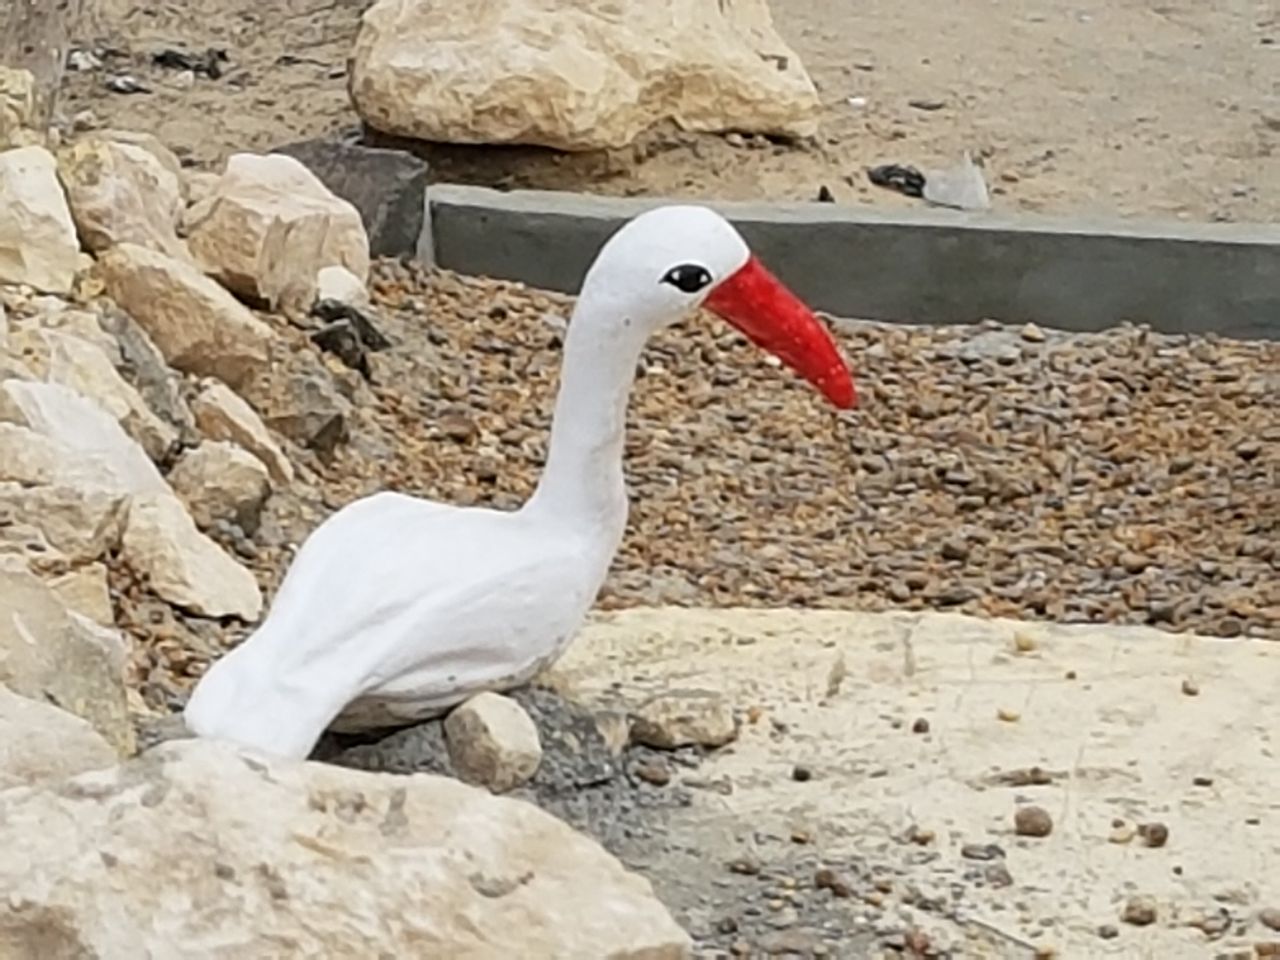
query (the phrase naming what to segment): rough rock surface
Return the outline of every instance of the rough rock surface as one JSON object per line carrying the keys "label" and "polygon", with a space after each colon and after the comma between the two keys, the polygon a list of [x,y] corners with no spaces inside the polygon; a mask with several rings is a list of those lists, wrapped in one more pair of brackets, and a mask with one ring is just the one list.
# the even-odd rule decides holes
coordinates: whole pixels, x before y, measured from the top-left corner
{"label": "rough rock surface", "polygon": [[127,497],[118,491],[89,487],[79,487],[54,483],[33,485],[0,480],[0,544],[17,539],[27,531],[36,531],[42,544],[57,551],[69,564],[79,565],[95,561],[118,547],[127,509]]}
{"label": "rough rock surface", "polygon": [[459,776],[469,783],[484,786],[496,793],[506,792],[528,781],[536,772],[542,757],[542,749],[537,728],[529,716],[516,701],[496,693],[486,692],[471,698],[450,712],[444,723],[450,759]]}
{"label": "rough rock surface", "polygon": [[309,350],[294,350],[281,358],[270,370],[245,383],[241,390],[268,426],[299,445],[313,450],[323,458],[330,459],[337,447],[350,437],[352,406],[332,372],[318,356]]}
{"label": "rough rock surface", "polygon": [[35,80],[29,70],[0,66],[0,150],[41,144],[44,137],[32,130],[32,120],[35,109]]}
{"label": "rough rock surface", "polygon": [[221,523],[232,523],[250,535],[256,530],[263,505],[271,491],[271,481],[267,469],[259,459],[241,447],[229,441],[207,441],[183,454],[167,478],[199,527],[207,531]]}
{"label": "rough rock surface", "polygon": [[27,284],[39,290],[52,293],[70,292],[79,263],[79,245],[73,221],[61,186],[58,181],[54,156],[42,147],[28,146],[0,153],[0,282]]}
{"label": "rough rock surface", "polygon": [[192,374],[216,376],[233,386],[268,368],[269,346],[273,336],[271,328],[218,284],[190,264],[135,244],[123,243],[111,248],[97,261],[108,295],[137,321],[173,367]]}
{"label": "rough rock surface", "polygon": [[321,765],[264,761],[217,742],[186,740],[162,745],[123,767],[77,777],[49,789],[20,789],[0,793],[0,887],[8,892],[0,907],[0,930],[19,956],[90,954],[109,960],[182,952],[183,957],[302,956],[543,956],[577,960],[682,960],[690,955],[689,939],[653,895],[648,881],[627,872],[595,843],[529,804],[497,797],[445,778],[374,775]]}
{"label": "rough rock surface", "polygon": [[189,231],[190,249],[205,270],[236,294],[271,307],[306,311],[313,301],[319,269],[334,265],[346,267],[364,283],[369,271],[369,243],[359,213],[350,203],[337,197],[297,159],[283,155],[236,154],[229,159],[225,172],[210,197],[201,202],[204,209]]}
{"label": "rough rock surface", "polygon": [[816,133],[817,94],[796,53],[775,33],[766,0],[739,0],[720,4],[681,0],[625,4],[499,0],[480,7],[437,0],[381,0],[365,13],[353,54],[351,92],[358,113],[376,131],[431,141],[456,143],[527,144],[574,150],[624,147],[645,129],[667,120],[694,131],[739,131],[803,137]]}
{"label": "rough rock surface", "polygon": [[253,408],[226,385],[216,380],[207,380],[190,405],[197,424],[204,435],[210,439],[231,441],[253,454],[266,466],[273,481],[282,485],[293,481],[294,471],[291,463]]}
{"label": "rough rock surface", "polygon": [[69,147],[59,158],[59,172],[73,218],[85,247],[93,252],[100,252],[117,243],[129,242],[178,258],[186,258],[188,254],[176,231],[184,206],[180,178],[163,164],[153,152],[141,146],[100,137],[85,137]]}
{"label": "rough rock surface", "polygon": [[177,606],[203,616],[214,617],[233,616],[246,621],[255,621],[262,612],[262,595],[254,575],[234,560],[213,541],[199,531],[180,500],[172,494],[133,497],[123,538],[123,554],[133,568],[146,575],[149,586],[160,597]]}
{"label": "rough rock surface", "polygon": [[337,196],[353,204],[360,214],[368,236],[371,256],[410,256],[416,254],[424,220],[428,167],[422,160],[405,151],[378,148],[334,139],[314,139],[279,147],[276,152],[297,158]]}
{"label": "rough rock surface", "polygon": [[[113,747],[86,721],[52,705],[15,694],[0,683],[0,791],[16,786],[31,786],[64,779],[83,772],[112,766],[120,759]],[[5,942],[0,933],[0,946]]]}
{"label": "rough rock surface", "polygon": [[128,714],[123,673],[125,651],[123,637],[67,610],[51,589],[28,570],[22,558],[0,555],[0,683],[19,695],[57,706],[89,722],[121,755],[132,753],[135,741],[134,729]]}

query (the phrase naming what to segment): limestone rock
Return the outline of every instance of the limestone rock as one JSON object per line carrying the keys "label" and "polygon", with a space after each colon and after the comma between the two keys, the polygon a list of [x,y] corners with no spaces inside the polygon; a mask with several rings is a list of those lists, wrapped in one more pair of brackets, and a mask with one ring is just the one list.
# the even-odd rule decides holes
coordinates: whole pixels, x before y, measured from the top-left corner
{"label": "limestone rock", "polygon": [[115,750],[88,722],[56,707],[21,696],[0,685],[0,791],[17,786],[33,786],[64,779],[88,771],[114,766],[119,758]]}
{"label": "limestone rock", "polygon": [[230,960],[234,957],[552,957],[564,960],[686,960],[692,942],[657,899],[648,881],[628,871],[599,845],[528,803],[494,796],[444,777],[373,774],[314,763],[283,762],[238,752],[230,743],[179,739],[111,770],[88,773],[45,789],[20,789],[0,793],[0,890],[0,928],[17,956],[53,956],[46,944],[63,946],[60,955],[119,960],[180,955],[191,960]]}
{"label": "limestone rock", "polygon": [[[71,564],[78,565],[99,560],[117,548],[123,531],[127,499],[114,491],[63,485],[30,486],[17,483],[0,481],[0,522],[19,523],[37,529],[45,543],[57,551]],[[0,540],[4,539],[6,525],[0,528]]]}
{"label": "limestone rock", "polygon": [[120,754],[133,753],[135,738],[127,707],[123,675],[124,645],[118,634],[102,628],[66,609],[51,589],[26,567],[20,558],[0,555],[0,681],[14,693],[57,706],[89,722]]}
{"label": "limestone rock", "polygon": [[54,329],[27,330],[14,338],[17,343],[26,347],[22,357],[43,380],[67,387],[94,401],[117,420],[129,435],[140,443],[151,459],[159,461],[165,460],[178,440],[177,430],[156,416],[135,388],[119,374],[111,359],[96,344]]}
{"label": "limestone rock", "polygon": [[146,151],[167,171],[179,180],[179,189],[185,201],[187,195],[186,180],[186,172],[177,156],[154,135],[146,132],[111,128],[98,131],[97,136],[114,142],[139,148]]}
{"label": "limestone rock", "polygon": [[136,320],[175,369],[201,376],[215,376],[235,387],[253,375],[268,370],[272,329],[221,287],[190,264],[134,244],[122,243],[108,250],[98,262],[108,295]]}
{"label": "limestone rock", "polygon": [[29,285],[41,291],[63,293],[71,291],[78,266],[79,245],[73,223],[56,171],[56,162],[48,151],[38,145],[0,152],[0,282]]}
{"label": "limestone rock", "polygon": [[74,569],[46,581],[62,603],[70,610],[103,627],[114,627],[114,609],[111,599],[106,567],[101,563],[91,563]]}
{"label": "limestone rock", "polygon": [[387,133],[432,141],[481,144],[532,144],[573,151],[624,147],[645,129],[669,120],[690,131],[737,131],[792,136],[815,134],[818,96],[799,59],[774,30],[766,0],[709,3],[704,0],[658,0],[643,3],[495,0],[481,7],[438,0],[380,0],[365,13],[353,53],[351,91],[356,109],[369,126]]}
{"label": "limestone rock", "polygon": [[362,310],[367,310],[369,306],[369,296],[363,281],[345,268],[340,266],[328,266],[321,269],[317,275],[316,302],[333,301]]}
{"label": "limestone rock", "polygon": [[231,441],[251,453],[266,466],[272,480],[278,484],[289,484],[294,478],[293,466],[252,407],[233,391],[217,380],[209,380],[203,384],[201,391],[191,404],[196,423],[203,434],[209,439]]}
{"label": "limestone rock", "polygon": [[59,170],[73,218],[86,248],[98,253],[117,243],[129,242],[178,258],[189,256],[176,231],[184,207],[180,177],[162,164],[155,154],[141,146],[96,136],[80,139],[60,156]]}
{"label": "limestone rock", "polygon": [[444,725],[450,759],[459,776],[467,782],[483,786],[496,793],[506,792],[528,781],[536,772],[543,755],[538,731],[533,721],[520,705],[510,698],[491,692],[484,692],[471,698],[450,712]]}
{"label": "limestone rock", "polygon": [[412,256],[417,253],[424,223],[428,167],[422,160],[405,151],[381,148],[324,137],[290,144],[275,150],[299,160],[339,197],[352,203],[359,212],[368,235],[371,255],[378,257]]}
{"label": "limestone rock", "polygon": [[233,154],[201,220],[191,227],[189,238],[192,251],[206,271],[238,295],[273,308],[307,310],[314,298],[317,274],[324,266],[344,266],[365,283],[369,267],[369,243],[357,209],[335,196],[298,160],[282,155]]}
{"label": "limestone rock", "polygon": [[11,380],[0,381],[0,429],[7,423],[28,429],[24,431],[0,430],[0,480],[15,480],[22,483],[59,483],[78,489],[114,491],[124,493],[152,492],[169,493],[169,488],[141,447],[126,434],[115,419],[81,394],[59,384]]}
{"label": "limestone rock", "polygon": [[123,554],[132,567],[147,576],[150,588],[162,599],[202,616],[215,617],[234,616],[246,621],[256,621],[262,610],[262,596],[254,575],[238,563],[197,528],[181,502],[171,494],[136,496],[131,502],[123,540]]}
{"label": "limestone rock", "polygon": [[36,110],[36,86],[34,77],[29,70],[0,66],[0,150],[42,144],[45,136],[33,129],[33,121]]}
{"label": "limestone rock", "polygon": [[655,696],[637,708],[632,724],[631,737],[634,742],[661,749],[671,749],[692,745],[719,748],[737,737],[737,725],[731,709],[722,696],[711,691],[691,690],[675,690]]}
{"label": "limestone rock", "polygon": [[258,458],[234,443],[226,441],[207,441],[182,455],[168,476],[169,481],[199,527],[208,531],[220,522],[233,523],[246,533],[251,534],[257,529],[263,505],[272,490],[268,470]]}

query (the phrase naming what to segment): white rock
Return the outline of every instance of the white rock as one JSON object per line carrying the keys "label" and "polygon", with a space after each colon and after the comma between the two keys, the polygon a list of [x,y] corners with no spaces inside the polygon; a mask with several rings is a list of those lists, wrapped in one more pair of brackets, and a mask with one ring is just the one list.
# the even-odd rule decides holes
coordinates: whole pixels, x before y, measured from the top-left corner
{"label": "white rock", "polygon": [[197,614],[210,617],[234,616],[247,621],[255,621],[262,612],[262,596],[254,575],[230,557],[224,550],[198,530],[182,503],[172,494],[135,496],[131,501],[123,541],[123,554],[133,568],[146,574],[149,587],[162,599]]}
{"label": "white rock", "polygon": [[528,803],[495,797],[445,777],[372,774],[317,763],[287,763],[239,753],[229,744],[199,739],[164,743],[131,763],[40,789],[9,790],[0,795],[0,876],[0,926],[10,942],[71,944],[104,960],[179,956],[193,960],[240,957],[556,958],[562,960],[687,960],[692,943],[653,894],[649,881],[629,872],[599,845]]}
{"label": "white rock", "polygon": [[15,345],[23,348],[23,358],[41,379],[67,387],[94,401],[117,420],[129,435],[141,444],[151,460],[165,460],[178,438],[177,430],[160,419],[149,407],[135,388],[120,375],[110,357],[96,344],[56,329],[31,329],[14,336]]}
{"label": "white rock", "polygon": [[183,454],[167,477],[169,481],[199,527],[209,530],[222,521],[233,523],[250,535],[256,530],[262,508],[271,491],[271,481],[267,469],[259,459],[235,443],[215,440],[205,442]]}
{"label": "white rock", "polygon": [[318,273],[315,301],[333,300],[358,309],[366,309],[369,304],[369,297],[364,281],[343,266],[325,266]]}
{"label": "white rock", "polygon": [[229,160],[224,174],[208,201],[206,213],[189,230],[190,249],[207,272],[237,294],[270,307],[308,310],[314,299],[318,273],[324,266],[343,266],[364,285],[369,269],[369,242],[360,216],[354,205],[337,197],[297,159],[283,155],[234,154]]}
{"label": "white rock", "polygon": [[66,609],[51,588],[30,571],[22,558],[0,555],[0,682],[17,694],[57,706],[89,722],[119,753],[128,754],[134,751],[135,733],[127,709],[123,672],[124,642],[116,632],[107,630]]}
{"label": "white rock", "polygon": [[719,748],[737,737],[737,724],[731,709],[722,696],[712,691],[694,690],[673,690],[656,696],[641,704],[635,712],[630,735],[634,742],[661,749],[671,749],[692,745]]}
{"label": "white rock", "polygon": [[98,136],[82,138],[61,154],[59,170],[73,218],[85,247],[94,252],[100,252],[117,243],[129,242],[179,258],[186,258],[188,253],[177,235],[177,227],[184,208],[180,178],[163,164],[153,152],[141,146]]}
{"label": "white rock", "polygon": [[29,146],[0,153],[0,282],[28,285],[42,291],[64,293],[71,291],[78,265],[79,243],[63,190],[58,181],[54,157],[41,146]]}
{"label": "white rock", "polygon": [[137,321],[171,365],[182,372],[217,377],[234,386],[268,369],[270,344],[274,337],[272,329],[221,287],[190,264],[134,244],[123,243],[108,250],[98,262],[108,295]]}
{"label": "white rock", "polygon": [[535,774],[542,758],[542,749],[536,725],[522,707],[512,699],[493,692],[484,692],[469,699],[449,713],[444,725],[450,759],[459,776],[467,782],[487,787],[495,793],[505,792],[526,782]]}
{"label": "white rock", "polygon": [[115,750],[88,722],[54,706],[17,695],[0,683],[0,791],[17,786],[33,786],[61,780],[84,772],[106,768],[115,764],[119,758]]}
{"label": "white rock", "polygon": [[695,131],[741,131],[792,136],[813,136],[820,102],[799,58],[775,32],[766,0],[662,0],[604,5],[573,0],[490,0],[482,9],[445,0],[379,0],[364,15],[353,53],[351,91],[357,111],[376,130],[425,140],[461,143],[523,143],[574,151],[624,147],[648,127],[668,120]]}
{"label": "white rock", "polygon": [[132,493],[169,493],[169,488],[142,448],[126,434],[117,421],[93,402],[77,392],[59,384],[11,380],[0,381],[0,420],[24,428],[38,436],[34,439],[8,431],[0,438],[0,452],[27,443],[31,449],[15,452],[13,457],[0,456],[0,480],[14,480],[25,483],[60,483],[77,488]]}
{"label": "white rock", "polygon": [[202,384],[201,392],[191,403],[192,413],[201,432],[209,439],[231,441],[253,454],[266,466],[273,481],[278,484],[289,484],[294,476],[293,466],[253,408],[226,385],[216,380],[209,380]]}

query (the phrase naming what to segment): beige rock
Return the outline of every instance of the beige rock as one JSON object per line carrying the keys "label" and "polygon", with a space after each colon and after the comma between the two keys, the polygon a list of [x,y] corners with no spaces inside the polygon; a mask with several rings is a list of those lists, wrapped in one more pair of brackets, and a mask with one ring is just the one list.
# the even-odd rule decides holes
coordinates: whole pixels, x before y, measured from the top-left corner
{"label": "beige rock", "polygon": [[314,298],[319,270],[326,266],[343,266],[364,283],[369,269],[369,243],[359,213],[352,204],[333,195],[323,183],[297,159],[282,155],[235,154],[229,159],[225,173],[207,203],[207,211],[189,230],[190,249],[207,272],[237,294],[270,307],[308,310]]}
{"label": "beige rock", "polygon": [[111,248],[98,262],[108,295],[139,323],[172,366],[190,374],[216,376],[235,387],[254,374],[267,371],[269,364],[269,348],[274,331],[220,286],[188,263],[133,244],[125,243]]}
{"label": "beige rock", "polygon": [[653,894],[649,881],[629,872],[599,845],[528,803],[497,797],[445,777],[372,774],[322,764],[281,762],[239,753],[228,743],[182,739],[162,745],[123,766],[80,776],[47,789],[10,790],[0,796],[0,890],[0,929],[21,956],[50,955],[40,944],[67,944],[103,960],[177,956],[198,960],[231,960],[242,957],[520,957],[565,960],[685,960],[692,943]]}
{"label": "beige rock", "polygon": [[521,143],[574,151],[624,147],[648,127],[668,120],[692,131],[742,131],[793,136],[814,135],[819,100],[800,60],[774,30],[766,0],[709,3],[702,0],[655,0],[643,3],[567,0],[494,0],[481,7],[438,0],[380,0],[365,13],[353,53],[351,92],[357,110],[369,125],[384,132],[433,141],[461,143]]}
{"label": "beige rock", "polygon": [[122,755],[134,752],[135,733],[128,714],[123,676],[124,642],[117,633],[105,629],[66,609],[52,589],[31,572],[21,558],[0,555],[0,682],[15,693],[60,707],[87,721]]}
{"label": "beige rock", "polygon": [[314,351],[293,351],[274,365],[270,373],[257,376],[240,387],[242,394],[260,414],[270,428],[301,446],[310,448],[323,458],[329,458],[340,444],[348,438],[352,406],[333,372]]}
{"label": "beige rock", "polygon": [[174,495],[167,494],[135,496],[131,502],[123,540],[123,554],[133,568],[146,574],[150,588],[162,599],[199,615],[213,617],[233,616],[248,621],[256,621],[262,610],[262,596],[254,576],[199,530],[181,502]]}
{"label": "beige rock", "polygon": [[655,696],[639,706],[632,724],[631,735],[633,741],[655,748],[670,749],[692,745],[719,747],[731,742],[737,735],[737,725],[731,709],[723,697],[713,691],[697,690],[675,690]]}
{"label": "beige rock", "polygon": [[21,696],[0,685],[0,791],[17,786],[33,786],[59,781],[87,771],[97,770],[113,766],[120,759],[112,746],[86,721],[54,706]]}
{"label": "beige rock", "polygon": [[37,529],[45,542],[75,566],[103,558],[118,547],[123,529],[127,502],[125,495],[108,490],[61,485],[29,486],[14,482],[0,481],[0,518],[6,517]]}
{"label": "beige rock", "polygon": [[67,608],[95,623],[108,628],[114,626],[114,609],[111,599],[106,567],[101,563],[92,563],[87,565],[75,568],[62,575],[50,578],[46,582]]}
{"label": "beige rock", "polygon": [[42,144],[45,138],[31,127],[36,105],[36,87],[34,78],[30,71],[0,66],[0,150]]}
{"label": "beige rock", "polygon": [[0,152],[0,282],[28,285],[42,291],[64,293],[71,291],[78,265],[79,243],[62,188],[57,179],[55,159],[47,150],[37,145]]}
{"label": "beige rock", "polygon": [[98,137],[145,150],[170,173],[179,180],[179,189],[185,201],[187,193],[186,186],[186,172],[177,156],[162,143],[155,135],[139,131],[112,128],[102,130],[97,133]]}
{"label": "beige rock", "polygon": [[315,301],[332,300],[360,309],[366,309],[369,305],[369,296],[363,280],[342,266],[327,266],[318,271]]}
{"label": "beige rock", "polygon": [[15,344],[23,348],[22,357],[43,380],[67,387],[92,400],[114,417],[131,437],[140,443],[151,459],[161,461],[167,457],[178,439],[177,430],[160,419],[150,408],[136,389],[121,376],[109,356],[94,343],[55,329],[32,329],[15,336]]}
{"label": "beige rock", "polygon": [[223,521],[235,524],[247,533],[253,533],[257,528],[262,508],[271,491],[271,483],[268,470],[259,459],[234,442],[206,441],[183,455],[168,476],[169,481],[199,527],[208,530]]}
{"label": "beige rock", "polygon": [[253,454],[265,465],[273,481],[278,484],[286,484],[292,481],[294,474],[293,466],[252,407],[224,384],[216,380],[208,380],[202,386],[201,391],[190,405],[198,428],[208,439],[231,441]]}
{"label": "beige rock", "polygon": [[0,430],[0,480],[15,480],[22,483],[58,483],[78,489],[136,493],[170,493],[169,488],[142,448],[126,434],[117,421],[86,397],[60,384],[11,380],[0,381],[0,421],[28,429],[24,431]]}
{"label": "beige rock", "polygon": [[449,713],[444,725],[450,759],[459,776],[467,782],[486,787],[496,793],[505,792],[526,783],[536,772],[543,756],[538,731],[533,721],[521,706],[512,699],[493,692],[484,692],[469,699]]}
{"label": "beige rock", "polygon": [[163,164],[153,152],[141,146],[96,136],[81,139],[63,152],[59,160],[59,171],[73,218],[85,247],[94,252],[100,252],[117,243],[129,242],[178,258],[186,258],[188,254],[176,231],[184,207],[180,177]]}

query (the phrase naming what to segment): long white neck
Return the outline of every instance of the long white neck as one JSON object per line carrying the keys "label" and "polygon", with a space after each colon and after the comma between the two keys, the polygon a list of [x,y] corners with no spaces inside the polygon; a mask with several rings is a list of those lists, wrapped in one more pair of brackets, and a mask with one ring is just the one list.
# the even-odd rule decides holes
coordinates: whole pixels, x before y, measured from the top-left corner
{"label": "long white neck", "polygon": [[627,518],[627,499],[623,469],[624,436],[627,405],[635,371],[647,335],[613,311],[619,308],[602,284],[587,284],[577,303],[566,338],[559,391],[555,406],[546,465],[538,486],[525,509],[599,537],[611,555],[620,540]]}

